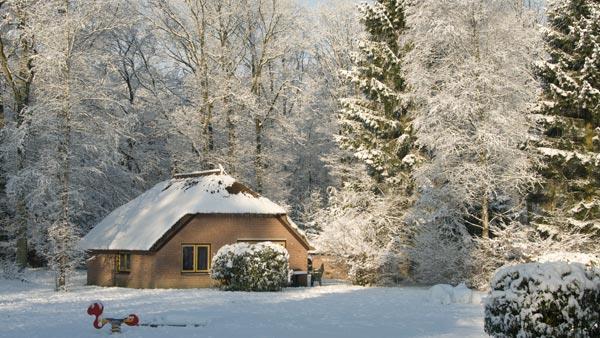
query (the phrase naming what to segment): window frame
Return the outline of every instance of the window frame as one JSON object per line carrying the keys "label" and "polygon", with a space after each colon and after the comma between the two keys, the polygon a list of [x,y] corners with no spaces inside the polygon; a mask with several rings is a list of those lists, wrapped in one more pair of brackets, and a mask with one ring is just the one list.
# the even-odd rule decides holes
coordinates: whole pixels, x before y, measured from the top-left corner
{"label": "window frame", "polygon": [[[181,244],[180,255],[181,259],[180,260],[180,269],[181,273],[209,273],[211,268],[211,244],[206,243],[198,244],[185,243]],[[184,264],[184,258],[183,249],[186,247],[193,247],[193,270],[183,270]],[[203,270],[198,269],[198,247],[203,247],[207,248],[207,261],[206,263],[207,269]]]}
{"label": "window frame", "polygon": [[[116,268],[118,273],[127,273],[131,272],[131,253],[129,252],[119,252],[116,256]],[[125,263],[127,264],[123,264],[123,261],[127,262]],[[124,259],[121,258],[124,257]]]}

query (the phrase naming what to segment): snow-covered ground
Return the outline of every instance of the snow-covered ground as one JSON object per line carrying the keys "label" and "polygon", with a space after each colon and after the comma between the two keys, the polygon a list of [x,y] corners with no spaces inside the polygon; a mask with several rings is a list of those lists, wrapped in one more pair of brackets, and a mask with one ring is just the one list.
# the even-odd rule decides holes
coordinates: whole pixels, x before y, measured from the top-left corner
{"label": "snow-covered ground", "polygon": [[0,280],[0,337],[57,337],[64,338],[109,336],[110,327],[97,330],[92,327],[93,318],[85,312],[92,301],[99,300],[105,304],[104,316],[125,316],[130,313],[138,314],[142,323],[200,324],[196,327],[124,327],[122,337],[255,337],[259,338],[314,337],[370,337],[374,338],[393,337],[483,337],[483,307],[479,304],[453,304],[443,305],[430,299],[428,288],[407,287],[389,288],[365,288],[342,284],[326,283],[323,287],[305,288],[289,288],[282,292],[264,293],[225,292],[212,289],[168,290],[146,290],[84,286],[85,274],[79,273],[71,292],[59,293],[52,291],[52,279],[46,270],[27,271],[28,283]]}

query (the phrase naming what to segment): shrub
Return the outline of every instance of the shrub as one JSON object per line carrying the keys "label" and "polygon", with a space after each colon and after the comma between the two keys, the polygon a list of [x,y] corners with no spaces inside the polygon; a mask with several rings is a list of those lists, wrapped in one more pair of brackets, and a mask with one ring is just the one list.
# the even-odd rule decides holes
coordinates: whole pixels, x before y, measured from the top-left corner
{"label": "shrub", "polygon": [[23,272],[14,261],[7,259],[0,259],[0,278],[11,280],[19,280],[23,281]]}
{"label": "shrub", "polygon": [[495,337],[600,337],[600,269],[579,263],[557,262],[523,264],[501,268],[495,274],[491,283],[491,290],[485,304],[485,331]]}
{"label": "shrub", "polygon": [[286,249],[280,245],[267,242],[253,244],[243,243],[222,246],[212,260],[212,266],[211,277],[221,282],[222,288],[226,290],[255,291],[278,291],[288,284],[290,275],[288,264],[289,255]]}

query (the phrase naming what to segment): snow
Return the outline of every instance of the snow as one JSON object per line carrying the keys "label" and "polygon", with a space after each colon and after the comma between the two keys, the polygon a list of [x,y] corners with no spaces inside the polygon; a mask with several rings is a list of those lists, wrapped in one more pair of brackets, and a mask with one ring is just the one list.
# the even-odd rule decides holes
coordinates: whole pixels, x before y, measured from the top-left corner
{"label": "snow", "polygon": [[259,214],[282,215],[286,214],[285,209],[266,198],[261,196],[256,197],[248,192],[230,193],[226,190],[236,182],[234,178],[225,174],[212,174],[198,177],[175,178],[158,183],[152,188],[136,198],[112,212],[91,230],[80,242],[80,247],[87,250],[96,249],[121,250],[149,250],[155,242],[161,238],[175,223],[187,214],[209,214],[214,213],[237,214]]}
{"label": "snow", "polygon": [[[508,298],[515,297],[523,297],[523,294],[513,294],[522,281],[533,281],[536,283],[529,283],[529,294],[534,294],[537,290],[544,291],[555,292],[558,290],[570,291],[569,284],[573,283],[577,283],[579,289],[596,289],[600,287],[600,276],[594,276],[586,271],[589,269],[583,264],[574,262],[570,263],[563,261],[549,261],[542,263],[529,263],[511,266],[506,266],[498,269],[493,278],[491,284],[494,289],[491,294],[503,293],[508,294]],[[507,276],[515,275],[515,272],[518,277],[517,281],[511,280]],[[508,283],[516,287],[504,287]],[[596,275],[600,270],[595,270]]]}
{"label": "snow", "polygon": [[[492,289],[486,300],[486,326],[495,333],[519,330],[519,336],[527,337],[552,336],[571,336],[575,337],[592,336],[582,334],[583,332],[592,333],[589,331],[597,319],[597,296],[600,289],[600,269],[573,262],[569,263],[564,261],[550,261],[543,263],[530,263],[504,267],[497,270],[491,282]],[[551,309],[561,309],[558,312]],[[575,255],[565,255],[571,257]]]}
{"label": "snow", "polygon": [[323,287],[305,288],[289,288],[282,292],[265,292],[261,293],[229,292],[212,289],[199,289],[179,290],[175,289],[149,290],[84,286],[85,273],[79,273],[71,292],[57,293],[52,291],[53,279],[45,270],[27,271],[26,277],[33,282],[25,284],[15,281],[0,281],[0,312],[4,322],[0,334],[1,338],[40,337],[46,338],[83,337],[110,337],[108,326],[98,331],[92,327],[93,317],[87,315],[86,310],[89,304],[99,300],[104,304],[104,316],[125,316],[133,312],[140,317],[141,323],[197,324],[197,327],[123,327],[122,337],[254,337],[258,338],[279,337],[291,338],[320,337],[336,338],[371,337],[483,337],[483,307],[478,304],[457,304],[441,305],[428,301],[428,289],[419,287],[369,288],[326,282]]}
{"label": "snow", "polygon": [[452,286],[448,284],[436,284],[429,290],[430,294],[430,299],[435,302],[446,305],[452,303]]}
{"label": "snow", "polygon": [[242,242],[222,246],[214,257],[213,256],[213,261],[217,259],[221,256],[226,256],[230,254],[237,256],[248,254],[252,255],[253,254],[266,248],[270,248],[274,251],[286,256],[288,255],[288,251],[281,245],[269,242],[250,243]]}
{"label": "snow", "polygon": [[541,154],[550,157],[557,157],[559,156],[564,158],[566,163],[573,158],[575,158],[583,164],[593,163],[596,164],[600,161],[600,155],[596,154],[597,153],[584,154],[573,151],[562,150],[553,148],[541,147],[536,148],[539,150]]}
{"label": "snow", "polygon": [[438,303],[444,305],[455,303],[460,304],[480,304],[480,298],[473,296],[474,292],[470,289],[463,283],[462,283],[454,287],[448,284],[439,284],[435,285],[429,289],[429,297],[432,302]]}
{"label": "snow", "polygon": [[589,266],[600,266],[600,258],[597,256],[592,254],[573,252],[554,252],[552,253],[546,254],[536,258],[535,261],[542,263],[551,262],[557,262],[578,263],[583,264]]}

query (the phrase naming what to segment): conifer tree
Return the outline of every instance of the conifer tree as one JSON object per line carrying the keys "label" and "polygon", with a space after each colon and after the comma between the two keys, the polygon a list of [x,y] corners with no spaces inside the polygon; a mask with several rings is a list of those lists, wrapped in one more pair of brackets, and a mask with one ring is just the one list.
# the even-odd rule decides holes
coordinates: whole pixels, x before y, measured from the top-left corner
{"label": "conifer tree", "polygon": [[417,158],[412,152],[411,122],[408,112],[409,102],[405,97],[406,84],[402,74],[402,59],[406,50],[402,39],[406,29],[405,18],[405,0],[378,0],[371,3],[364,3],[359,6],[360,20],[365,30],[365,37],[359,40],[357,52],[352,54],[352,67],[341,74],[352,88],[354,94],[340,100],[341,108],[338,114],[340,132],[336,139],[341,148],[349,151],[354,156],[354,161],[342,161],[338,168],[344,182],[340,190],[333,190],[329,197],[329,208],[317,217],[324,228],[319,237],[320,248],[344,260],[350,267],[350,277],[355,284],[379,284],[396,283],[406,276],[406,258],[404,251],[407,235],[400,216],[411,205],[412,187],[410,172]]}
{"label": "conifer tree", "polygon": [[341,100],[342,109],[339,113],[340,131],[337,140],[342,148],[352,151],[355,157],[365,162],[370,175],[380,180],[396,176],[402,169],[411,168],[414,156],[409,153],[411,148],[410,121],[407,114],[408,101],[404,99],[402,94],[405,90],[405,81],[402,75],[402,57],[405,51],[400,39],[406,29],[404,11],[404,0],[378,0],[371,4],[365,3],[360,6],[361,20],[367,33],[367,37],[359,42],[359,51],[352,55],[353,67],[343,73],[356,90],[356,94]]}
{"label": "conifer tree", "polygon": [[533,196],[534,211],[542,216],[535,219],[536,224],[543,230],[553,235],[564,231],[595,232],[600,229],[600,163],[598,159],[600,146],[600,0],[555,0],[549,3],[547,27],[544,31],[548,59],[538,64],[538,73],[543,89],[540,104],[539,126],[544,135],[539,142],[539,149],[544,159],[544,165],[541,171],[545,184],[538,194]]}

